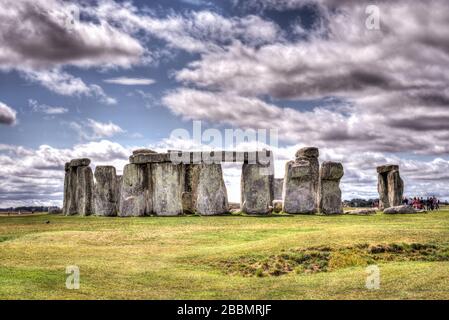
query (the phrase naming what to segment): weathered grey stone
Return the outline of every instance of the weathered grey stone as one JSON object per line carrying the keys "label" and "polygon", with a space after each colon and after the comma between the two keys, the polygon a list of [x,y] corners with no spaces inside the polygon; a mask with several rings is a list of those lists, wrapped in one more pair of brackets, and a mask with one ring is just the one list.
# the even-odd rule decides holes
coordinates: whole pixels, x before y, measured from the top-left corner
{"label": "weathered grey stone", "polygon": [[66,171],[65,176],[64,188],[65,190],[63,211],[64,215],[74,215],[78,213],[78,209],[77,204],[78,200],[77,195],[77,167],[69,167],[68,171]]}
{"label": "weathered grey stone", "polygon": [[273,206],[272,204],[273,210],[273,212],[278,213],[282,211],[283,201],[281,200],[273,200]]}
{"label": "weathered grey stone", "polygon": [[377,168],[378,176],[379,207],[380,210],[388,208],[392,206],[399,206],[402,202],[404,185],[403,181],[400,176],[399,171],[399,166],[395,165],[385,165]]}
{"label": "weathered grey stone", "polygon": [[399,166],[397,165],[393,165],[389,164],[391,165],[385,165],[377,167],[377,172],[380,173],[387,173],[391,171],[397,171],[399,170]]}
{"label": "weathered grey stone", "polygon": [[377,210],[373,208],[365,208],[361,209],[349,210],[344,212],[345,214],[354,215],[372,215],[377,213]]}
{"label": "weathered grey stone", "polygon": [[69,166],[71,167],[88,166],[90,165],[91,161],[90,159],[86,158],[83,158],[79,159],[74,159],[70,161]]}
{"label": "weathered grey stone", "polygon": [[143,149],[137,149],[133,151],[133,155],[144,154],[156,154],[157,152],[150,149],[146,149],[142,148]]}
{"label": "weathered grey stone", "polygon": [[190,192],[183,192],[182,195],[182,203],[183,213],[186,214],[191,214],[195,213],[194,208],[192,204],[192,193]]}
{"label": "weathered grey stone", "polygon": [[147,165],[128,164],[124,166],[120,195],[120,205],[119,216],[125,217],[128,216],[142,216],[151,213],[151,197],[148,195],[151,194],[151,185],[149,179],[151,175],[151,167]]}
{"label": "weathered grey stone", "polygon": [[306,147],[300,149],[296,152],[295,156],[297,160],[306,159],[317,159],[319,156],[319,149],[315,147]]}
{"label": "weathered grey stone", "polygon": [[180,164],[164,163],[153,163],[152,166],[153,203],[153,210],[155,214],[163,216],[172,216],[182,214],[183,210],[182,203],[182,193],[184,192],[185,174],[184,165]]}
{"label": "weathered grey stone", "polygon": [[282,192],[284,180],[283,178],[275,178],[274,181],[274,199],[277,200],[282,200]]}
{"label": "weathered grey stone", "polygon": [[138,152],[129,157],[130,163],[138,164],[149,163],[171,162],[174,164],[198,164],[202,163],[209,164],[218,164],[222,162],[241,162],[253,164],[267,165],[272,158],[272,152],[268,150],[257,151],[253,152],[220,151],[202,151],[185,152],[174,150],[170,150],[166,153],[158,153]]}
{"label": "weathered grey stone", "polygon": [[96,182],[95,185],[95,214],[102,216],[117,216],[118,191],[117,184],[116,171],[113,166],[97,166],[94,174]]}
{"label": "weathered grey stone", "polygon": [[196,211],[196,207],[198,192],[198,186],[199,182],[201,165],[199,164],[188,164],[184,166],[185,173],[184,190],[190,194],[190,208],[184,207],[184,210],[188,212],[189,211],[194,212]]}
{"label": "weathered grey stone", "polygon": [[274,195],[274,176],[268,172],[269,166],[256,164],[250,164],[244,163],[242,168],[241,183],[241,210],[246,213],[251,214],[267,214],[271,212],[271,205]]}
{"label": "weathered grey stone", "polygon": [[287,213],[296,214],[313,214],[317,212],[317,196],[319,180],[319,163],[317,157],[319,153],[317,148],[310,147],[298,150],[296,154],[296,160],[287,162],[286,166],[283,189],[283,211]]}
{"label": "weathered grey stone", "polygon": [[116,175],[116,188],[117,206],[117,215],[120,209],[121,192],[122,180],[122,175]]}
{"label": "weathered grey stone", "polygon": [[339,186],[341,177],[342,178],[344,174],[343,165],[340,163],[328,161],[327,162],[323,162],[320,171],[319,191],[318,196],[318,204],[320,213],[327,214],[342,214],[343,210],[341,196],[341,191]]}
{"label": "weathered grey stone", "polygon": [[405,205],[401,205],[399,206],[395,206],[387,208],[384,211],[383,209],[383,213],[388,214],[406,214],[421,213],[425,213],[425,211],[419,211],[415,209],[411,206]]}
{"label": "weathered grey stone", "polygon": [[168,153],[138,153],[138,154],[130,156],[129,160],[131,164],[140,164],[155,163],[170,162],[170,154]]}
{"label": "weathered grey stone", "polygon": [[69,186],[70,172],[70,168],[69,163],[68,161],[65,165],[64,187],[63,194],[63,202],[62,213],[64,214],[68,214],[68,205],[70,196],[69,191]]}
{"label": "weathered grey stone", "polygon": [[199,167],[199,174],[195,207],[196,211],[197,212],[202,215],[216,215],[223,214],[228,212],[228,205],[227,192],[223,177],[221,164],[201,164]]}
{"label": "weathered grey stone", "polygon": [[93,212],[93,202],[94,186],[92,169],[87,166],[81,166],[77,167],[76,174],[77,178],[76,185],[76,195],[78,214],[84,216],[91,215]]}

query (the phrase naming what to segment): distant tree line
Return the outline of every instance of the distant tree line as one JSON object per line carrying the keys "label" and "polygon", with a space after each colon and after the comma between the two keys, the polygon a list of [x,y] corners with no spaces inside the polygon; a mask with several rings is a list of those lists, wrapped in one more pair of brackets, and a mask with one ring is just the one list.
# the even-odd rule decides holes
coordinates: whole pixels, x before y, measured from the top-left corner
{"label": "distant tree line", "polygon": [[38,212],[47,212],[50,210],[48,209],[56,208],[58,207],[50,206],[22,206],[20,207],[0,208],[0,212],[33,212],[31,213]]}
{"label": "distant tree line", "polygon": [[356,198],[356,199],[349,200],[345,200],[344,202],[344,206],[349,207],[373,207],[378,205],[379,199],[360,199]]}

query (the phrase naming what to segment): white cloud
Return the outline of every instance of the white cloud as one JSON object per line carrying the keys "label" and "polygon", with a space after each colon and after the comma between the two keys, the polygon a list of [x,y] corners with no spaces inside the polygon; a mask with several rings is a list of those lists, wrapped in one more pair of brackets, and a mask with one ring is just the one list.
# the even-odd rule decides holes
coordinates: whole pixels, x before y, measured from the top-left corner
{"label": "white cloud", "polygon": [[0,102],[0,124],[10,125],[14,125],[16,122],[16,111],[4,103]]}
{"label": "white cloud", "polygon": [[28,80],[39,83],[51,91],[61,95],[70,96],[91,96],[96,98],[105,104],[111,105],[117,103],[116,99],[108,96],[100,86],[93,84],[88,85],[80,78],[75,77],[59,69],[52,69],[50,70],[32,71],[34,70],[23,71],[22,73]]}
{"label": "white cloud", "polygon": [[87,126],[91,128],[95,137],[102,138],[107,137],[111,137],[117,134],[124,133],[125,131],[117,125],[111,122],[106,123],[98,122],[94,120],[88,118],[88,122]]}
{"label": "white cloud", "polygon": [[111,121],[103,123],[89,118],[86,122],[81,123],[73,121],[69,123],[69,127],[73,130],[77,132],[80,139],[83,140],[98,140],[104,138],[110,138],[119,134],[122,134],[126,132],[126,130],[124,130],[119,126],[111,122]]}
{"label": "white cloud", "polygon": [[93,168],[97,165],[114,165],[117,169],[118,174],[122,174],[122,169],[127,162],[131,150],[116,143],[106,140],[75,145],[69,149],[60,149],[46,145],[42,145],[35,149],[25,148],[20,146],[0,144],[0,207],[6,207],[26,205],[62,205],[64,170],[64,164],[72,159],[86,157],[91,159]]}
{"label": "white cloud", "polygon": [[108,79],[102,80],[107,83],[125,85],[150,85],[155,83],[155,80],[147,78],[134,78],[122,77],[119,77],[115,78]]}
{"label": "white cloud", "polygon": [[43,104],[39,104],[38,101],[29,98],[28,103],[30,107],[31,107],[34,112],[38,112],[43,113],[49,115],[58,115],[66,113],[69,111],[67,108],[61,107],[50,106]]}

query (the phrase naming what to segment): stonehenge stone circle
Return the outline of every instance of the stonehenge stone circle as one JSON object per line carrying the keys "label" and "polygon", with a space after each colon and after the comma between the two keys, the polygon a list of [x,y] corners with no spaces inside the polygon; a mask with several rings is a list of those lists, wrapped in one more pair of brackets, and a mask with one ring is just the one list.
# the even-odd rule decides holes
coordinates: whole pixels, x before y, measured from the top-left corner
{"label": "stonehenge stone circle", "polygon": [[95,179],[95,193],[94,197],[95,209],[95,214],[102,216],[116,216],[118,210],[117,206],[119,202],[118,201],[118,192],[116,171],[115,167],[111,166],[97,166],[94,173]]}
{"label": "stonehenge stone circle", "polygon": [[319,212],[325,214],[342,214],[343,212],[340,185],[339,187],[340,181],[344,174],[343,165],[340,163],[328,161],[322,163],[319,176],[320,178],[319,183],[318,202]]}
{"label": "stonehenge stone circle", "polygon": [[390,207],[397,206],[401,205],[403,196],[404,185],[403,181],[400,176],[399,171],[399,165],[385,165],[377,167],[378,179],[379,206],[379,209],[382,210]]}
{"label": "stonehenge stone circle", "polygon": [[[294,161],[287,161],[284,179],[274,179],[274,162],[272,152],[266,150],[254,152],[221,151],[189,152],[171,150],[165,153],[158,153],[149,149],[140,149],[134,150],[123,170],[123,175],[117,175],[114,166],[97,166],[95,170],[95,182],[88,158],[74,159],[65,164],[63,215],[87,215],[118,216],[122,217],[155,215],[162,216],[175,216],[183,214],[217,215],[235,211],[241,211],[251,214],[267,214],[273,211],[294,214],[336,214],[343,213],[340,188],[339,184],[344,172],[342,164],[329,161],[318,164],[319,150],[313,146],[297,150]],[[380,207],[386,213],[409,213],[410,208],[397,207],[401,204],[404,185],[397,164],[377,167]],[[230,208],[221,162],[242,162],[241,190],[240,209]],[[349,212],[353,214],[365,214],[365,212]]]}
{"label": "stonehenge stone circle", "polygon": [[296,214],[313,214],[317,212],[317,195],[319,179],[319,164],[318,160],[319,152],[317,148],[311,147],[307,147],[301,149],[296,152],[296,160],[287,162],[286,164],[283,191],[283,211],[287,213]]}

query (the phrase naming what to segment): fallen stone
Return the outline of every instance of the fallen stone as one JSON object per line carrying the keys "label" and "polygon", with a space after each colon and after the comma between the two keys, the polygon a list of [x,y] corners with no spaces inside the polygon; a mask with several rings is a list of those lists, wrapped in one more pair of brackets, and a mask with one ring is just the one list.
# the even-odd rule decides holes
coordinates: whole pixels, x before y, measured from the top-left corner
{"label": "fallen stone", "polygon": [[345,214],[354,215],[373,215],[377,213],[377,209],[373,208],[365,208],[361,209],[349,210],[344,212]]}
{"label": "fallen stone", "polygon": [[95,185],[95,214],[101,216],[117,216],[118,191],[117,184],[116,171],[113,166],[97,166],[94,174],[96,182]]}
{"label": "fallen stone", "polygon": [[387,208],[383,210],[383,213],[388,214],[407,214],[422,213],[426,213],[426,211],[421,210],[417,210],[415,209],[411,206],[406,205],[402,205],[400,206],[396,206]]}
{"label": "fallen stone", "polygon": [[242,168],[241,183],[241,210],[246,213],[251,214],[267,214],[271,212],[270,207],[274,196],[273,183],[273,175],[268,173],[268,166],[256,164],[246,164],[244,163]]}
{"label": "fallen stone", "polygon": [[223,177],[221,164],[201,164],[199,168],[199,176],[195,208],[198,213],[202,215],[216,215],[223,214],[228,212],[228,205],[227,192]]}
{"label": "fallen stone", "polygon": [[182,193],[184,192],[185,182],[185,166],[181,164],[163,163],[153,163],[152,166],[153,205],[154,213],[161,216],[175,216],[183,213],[182,200]]}
{"label": "fallen stone", "polygon": [[282,212],[283,201],[281,200],[273,200],[273,206],[272,204],[273,210],[273,212],[278,213]]}
{"label": "fallen stone", "polygon": [[327,214],[342,214],[343,212],[342,202],[341,195],[341,190],[339,186],[341,177],[342,178],[344,174],[343,167],[341,163],[327,161],[322,163],[320,171],[319,191],[318,196],[318,204],[320,213]]}

